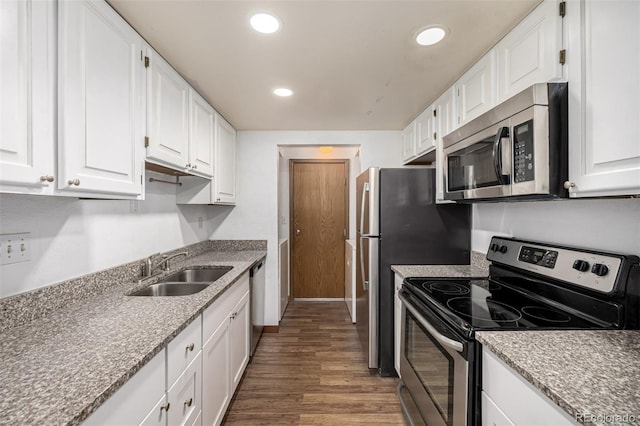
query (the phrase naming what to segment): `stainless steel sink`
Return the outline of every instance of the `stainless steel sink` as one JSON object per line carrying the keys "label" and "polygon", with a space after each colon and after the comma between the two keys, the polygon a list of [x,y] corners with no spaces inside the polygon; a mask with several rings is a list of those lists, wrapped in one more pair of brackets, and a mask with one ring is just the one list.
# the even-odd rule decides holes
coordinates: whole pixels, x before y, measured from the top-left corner
{"label": "stainless steel sink", "polygon": [[154,284],[130,294],[132,296],[181,296],[194,294],[203,290],[209,286],[209,283],[196,283],[174,282],[162,282],[160,283]]}
{"label": "stainless steel sink", "polygon": [[195,269],[188,269],[178,272],[167,277],[162,282],[176,282],[199,283],[205,282],[210,283],[217,280],[233,268],[229,266],[224,266],[222,267],[218,267]]}

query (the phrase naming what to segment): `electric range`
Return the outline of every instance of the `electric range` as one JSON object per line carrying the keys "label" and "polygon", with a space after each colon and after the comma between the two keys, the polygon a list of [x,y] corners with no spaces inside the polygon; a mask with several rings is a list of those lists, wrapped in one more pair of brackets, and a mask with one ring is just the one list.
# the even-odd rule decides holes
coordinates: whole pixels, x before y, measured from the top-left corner
{"label": "electric range", "polygon": [[475,340],[476,330],[559,330],[638,329],[640,324],[640,261],[639,257],[513,239],[493,237],[486,257],[491,261],[488,277],[464,278],[423,277],[405,279],[400,294],[402,302],[402,328],[400,370],[402,383],[399,393],[405,412],[414,424],[445,425],[479,425],[480,411],[481,346]]}

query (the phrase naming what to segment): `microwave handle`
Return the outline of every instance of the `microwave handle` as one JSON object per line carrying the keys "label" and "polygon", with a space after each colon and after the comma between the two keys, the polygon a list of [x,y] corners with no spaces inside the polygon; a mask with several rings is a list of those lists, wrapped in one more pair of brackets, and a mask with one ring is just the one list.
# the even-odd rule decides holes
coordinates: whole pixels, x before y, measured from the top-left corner
{"label": "microwave handle", "polygon": [[499,128],[494,141],[492,156],[493,158],[494,167],[498,180],[499,184],[509,184],[509,175],[504,175],[502,172],[502,142],[501,144],[503,138],[509,138],[509,127],[504,126]]}

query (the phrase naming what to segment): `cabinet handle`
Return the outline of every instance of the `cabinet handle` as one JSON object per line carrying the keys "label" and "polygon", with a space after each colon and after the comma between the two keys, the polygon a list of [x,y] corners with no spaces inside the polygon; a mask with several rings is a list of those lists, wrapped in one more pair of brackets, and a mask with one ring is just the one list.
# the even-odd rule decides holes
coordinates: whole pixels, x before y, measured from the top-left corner
{"label": "cabinet handle", "polygon": [[564,188],[567,189],[574,188],[576,186],[574,182],[566,181],[565,181],[563,185]]}
{"label": "cabinet handle", "polygon": [[53,182],[55,180],[53,175],[45,175],[40,177],[40,181],[45,182]]}
{"label": "cabinet handle", "polygon": [[184,405],[188,407],[191,407],[193,403],[193,398],[189,398],[188,400],[185,400]]}
{"label": "cabinet handle", "polygon": [[190,163],[187,163],[186,166],[187,169],[192,167]]}
{"label": "cabinet handle", "polygon": [[170,403],[168,403],[165,405],[160,407],[160,410],[163,411],[163,410],[167,412],[169,411],[170,407]]}
{"label": "cabinet handle", "polygon": [[73,185],[78,186],[80,185],[80,180],[76,178],[76,179],[69,180],[68,183],[69,185]]}
{"label": "cabinet handle", "polygon": [[191,345],[186,346],[186,350],[191,351],[195,350],[194,349],[194,343],[189,344]]}
{"label": "cabinet handle", "polygon": [[197,164],[194,164],[196,165],[192,165],[194,166],[191,168],[196,169],[197,169]]}

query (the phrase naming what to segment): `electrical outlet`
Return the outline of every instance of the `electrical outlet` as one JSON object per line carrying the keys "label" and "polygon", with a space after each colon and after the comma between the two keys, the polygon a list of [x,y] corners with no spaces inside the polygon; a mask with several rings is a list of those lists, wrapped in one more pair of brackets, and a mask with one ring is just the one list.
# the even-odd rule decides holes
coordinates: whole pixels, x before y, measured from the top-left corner
{"label": "electrical outlet", "polygon": [[30,233],[19,233],[14,234],[4,234],[0,235],[0,265],[4,265],[13,263],[26,262],[31,260],[31,238]]}

